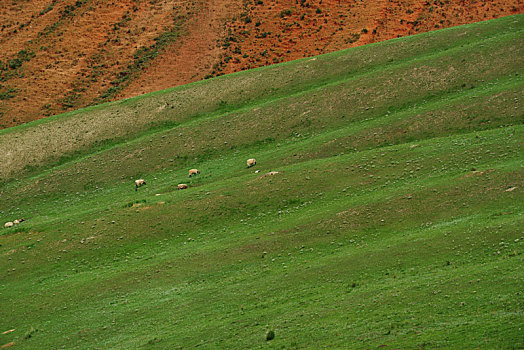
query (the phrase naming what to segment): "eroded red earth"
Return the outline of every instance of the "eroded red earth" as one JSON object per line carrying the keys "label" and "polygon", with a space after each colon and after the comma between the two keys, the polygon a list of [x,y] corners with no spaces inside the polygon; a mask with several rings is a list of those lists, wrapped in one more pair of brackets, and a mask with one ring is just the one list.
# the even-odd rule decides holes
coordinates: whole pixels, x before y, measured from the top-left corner
{"label": "eroded red earth", "polygon": [[0,127],[7,127],[93,104],[133,96],[214,76],[338,50],[417,33],[485,20],[524,12],[524,3],[519,0],[427,0],[307,0],[195,0],[191,1],[163,0],[128,0],[116,1],[94,0],[36,0],[32,1],[1,1],[0,14]]}

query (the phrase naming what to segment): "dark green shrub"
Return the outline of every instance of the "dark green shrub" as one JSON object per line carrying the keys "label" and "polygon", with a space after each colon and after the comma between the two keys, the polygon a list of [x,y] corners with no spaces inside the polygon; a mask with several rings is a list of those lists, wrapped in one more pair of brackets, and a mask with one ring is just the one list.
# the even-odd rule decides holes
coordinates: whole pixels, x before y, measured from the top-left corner
{"label": "dark green shrub", "polygon": [[280,14],[280,17],[283,18],[283,17],[291,15],[292,13],[291,9],[285,9],[287,10],[282,10]]}

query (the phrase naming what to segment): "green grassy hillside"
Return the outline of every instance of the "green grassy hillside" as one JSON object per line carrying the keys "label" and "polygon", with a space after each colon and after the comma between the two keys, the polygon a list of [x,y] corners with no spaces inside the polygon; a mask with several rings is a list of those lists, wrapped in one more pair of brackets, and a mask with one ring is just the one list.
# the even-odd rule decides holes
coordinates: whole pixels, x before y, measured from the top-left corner
{"label": "green grassy hillside", "polygon": [[[14,342],[15,348],[238,348],[405,348],[524,348],[523,325],[524,155],[524,16],[515,16],[390,41],[226,76],[79,111],[0,131],[0,220],[26,219],[22,224],[0,229],[0,334],[0,345]],[[134,179],[145,178],[147,185],[135,191]],[[246,158],[257,158],[257,166],[246,169]],[[202,170],[199,176],[187,178],[190,167]],[[269,329],[275,332],[274,340],[265,340]],[[179,183],[188,183],[188,190],[177,191]]]}

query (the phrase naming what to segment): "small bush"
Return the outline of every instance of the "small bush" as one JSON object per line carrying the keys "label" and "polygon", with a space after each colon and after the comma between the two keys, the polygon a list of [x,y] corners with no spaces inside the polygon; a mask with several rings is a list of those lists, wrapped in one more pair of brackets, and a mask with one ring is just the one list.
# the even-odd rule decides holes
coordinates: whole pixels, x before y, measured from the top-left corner
{"label": "small bush", "polygon": [[22,66],[23,61],[22,60],[18,58],[15,58],[8,61],[8,67],[13,70],[18,68]]}
{"label": "small bush", "polygon": [[265,38],[271,33],[269,32],[263,32],[258,34],[254,37],[259,38]]}
{"label": "small bush", "polygon": [[6,100],[14,97],[16,92],[17,92],[17,89],[13,88],[9,88],[5,91],[1,91],[0,89],[0,100]]}
{"label": "small bush", "polygon": [[360,38],[360,34],[358,33],[352,33],[354,34],[350,34],[349,37],[345,40],[347,44],[348,43],[353,43],[359,40]]}
{"label": "small bush", "polygon": [[20,50],[17,54],[18,58],[23,61],[28,61],[32,59],[35,55],[35,53],[31,51],[24,50]]}
{"label": "small bush", "polygon": [[31,329],[27,332],[25,333],[24,338],[24,339],[28,339],[32,337],[37,331],[38,333],[38,328],[31,327]]}
{"label": "small bush", "polygon": [[283,18],[283,17],[291,15],[292,13],[291,9],[285,9],[287,10],[282,10],[280,14],[280,17]]}

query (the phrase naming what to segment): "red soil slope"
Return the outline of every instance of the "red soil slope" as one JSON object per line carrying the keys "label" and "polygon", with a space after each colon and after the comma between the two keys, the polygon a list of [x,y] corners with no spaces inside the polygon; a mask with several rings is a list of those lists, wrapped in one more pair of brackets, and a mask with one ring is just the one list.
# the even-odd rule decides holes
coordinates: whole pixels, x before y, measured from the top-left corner
{"label": "red soil slope", "polygon": [[35,0],[31,1],[3,1],[0,7],[0,128],[14,125],[96,103],[133,96],[214,76],[407,35],[524,12],[524,3],[519,0],[374,0],[176,0],[127,0],[117,1],[93,0]]}

